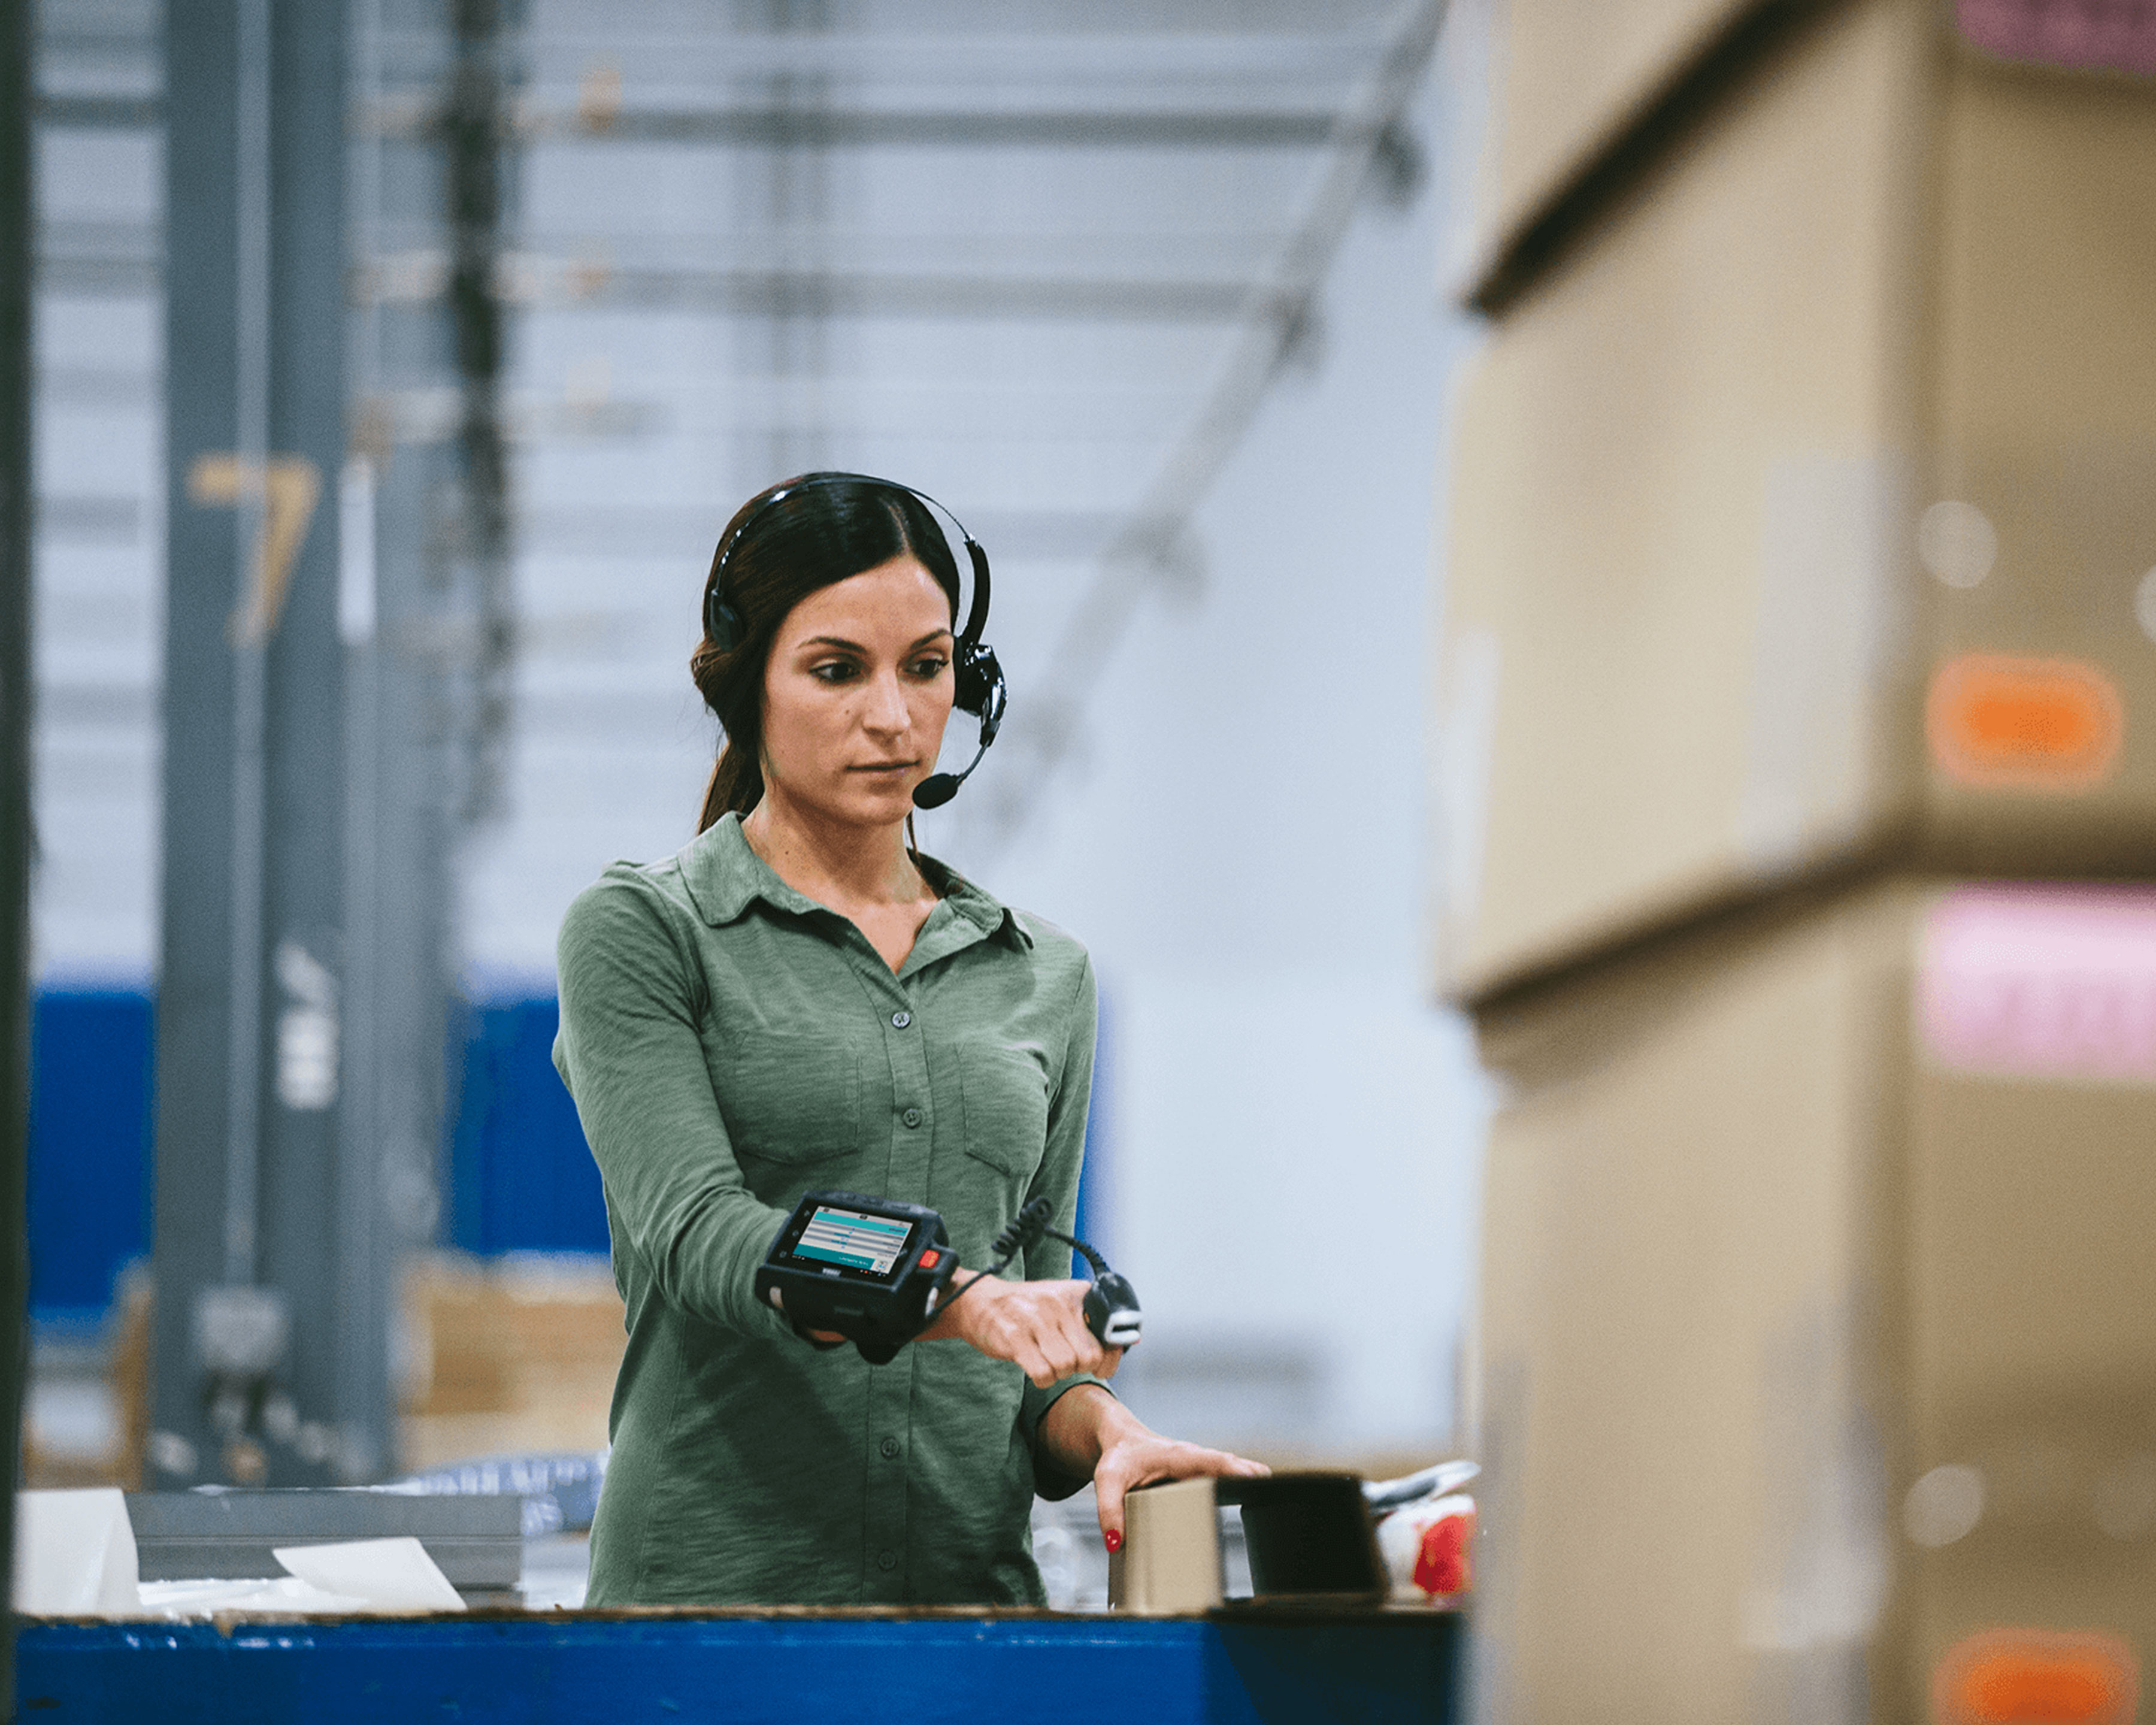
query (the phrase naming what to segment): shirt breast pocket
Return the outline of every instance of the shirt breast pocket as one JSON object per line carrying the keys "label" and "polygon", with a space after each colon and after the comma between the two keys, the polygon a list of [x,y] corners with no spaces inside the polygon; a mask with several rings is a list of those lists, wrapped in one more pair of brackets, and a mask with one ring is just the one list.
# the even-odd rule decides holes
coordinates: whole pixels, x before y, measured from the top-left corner
{"label": "shirt breast pocket", "polygon": [[843,1042],[831,1037],[762,1033],[728,1038],[713,1058],[715,1085],[735,1154],[759,1196],[764,1196],[757,1174],[767,1169],[779,1185],[808,1168],[840,1169],[857,1157],[860,1144],[860,1070],[856,1056]]}
{"label": "shirt breast pocket", "polygon": [[966,1153],[1004,1175],[1007,1189],[1014,1200],[1031,1182],[1044,1158],[1048,1121],[1048,1080],[1042,1060],[1028,1049],[989,1045],[961,1048],[959,1063]]}

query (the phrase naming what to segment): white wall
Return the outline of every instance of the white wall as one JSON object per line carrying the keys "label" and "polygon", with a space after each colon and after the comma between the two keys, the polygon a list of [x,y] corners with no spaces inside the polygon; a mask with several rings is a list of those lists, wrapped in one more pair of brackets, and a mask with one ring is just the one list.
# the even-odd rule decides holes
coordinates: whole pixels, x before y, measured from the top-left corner
{"label": "white wall", "polygon": [[[1445,179],[1436,172],[1412,212],[1362,211],[1327,289],[1324,341],[1312,374],[1283,380],[1201,514],[1206,580],[1194,599],[1150,601],[1092,700],[1081,755],[1014,844],[977,862],[988,886],[1074,930],[1096,952],[1108,1004],[1104,1093],[1109,1250],[1145,1299],[1149,1337],[1131,1366],[1133,1404],[1194,1436],[1327,1453],[1396,1451],[1443,1444],[1454,1422],[1454,1362],[1469,1283],[1483,1095],[1463,1025],[1427,1004],[1422,984],[1426,823],[1424,747],[1432,485],[1448,375],[1466,336],[1436,292]],[[1416,122],[1433,146],[1447,136],[1434,89]]]}
{"label": "white wall", "polygon": [[[156,970],[161,814],[164,466],[162,386],[162,306],[149,294],[90,294],[45,285],[36,301],[35,484],[39,503],[34,556],[34,852],[31,920],[33,973],[39,984],[141,986]],[[38,141],[36,182],[44,249],[62,256],[138,244],[148,253],[162,223],[162,161],[157,141],[146,136],[48,129]]]}

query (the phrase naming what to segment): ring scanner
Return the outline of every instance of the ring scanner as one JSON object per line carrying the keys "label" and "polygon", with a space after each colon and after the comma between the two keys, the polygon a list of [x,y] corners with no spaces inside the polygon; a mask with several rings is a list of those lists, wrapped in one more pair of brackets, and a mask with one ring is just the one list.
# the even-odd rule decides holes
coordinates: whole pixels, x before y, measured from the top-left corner
{"label": "ring scanner", "polygon": [[995,1238],[996,1264],[951,1288],[957,1263],[941,1214],[926,1206],[827,1190],[805,1194],[779,1230],[754,1279],[756,1296],[783,1312],[795,1332],[823,1348],[843,1344],[817,1341],[809,1331],[833,1332],[853,1343],[866,1362],[882,1364],[984,1276],[998,1275],[1029,1248],[1047,1237],[1067,1244],[1085,1259],[1093,1275],[1081,1307],[1088,1329],[1104,1347],[1128,1348],[1142,1338],[1142,1318],[1135,1290],[1090,1244],[1048,1225],[1052,1207],[1045,1198],[1034,1199]]}

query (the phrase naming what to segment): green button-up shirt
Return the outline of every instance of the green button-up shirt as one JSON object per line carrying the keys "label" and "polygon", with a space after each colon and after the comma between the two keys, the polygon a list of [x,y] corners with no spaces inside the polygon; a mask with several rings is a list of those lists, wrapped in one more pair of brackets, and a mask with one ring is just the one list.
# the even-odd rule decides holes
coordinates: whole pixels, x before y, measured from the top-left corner
{"label": "green button-up shirt", "polygon": [[[554,1054],[603,1178],[615,1272],[629,1334],[611,1409],[612,1455],[593,1534],[589,1603],[1040,1604],[1029,1530],[1030,1498],[1077,1490],[1035,1447],[1040,1415],[1078,1377],[1037,1390],[1017,1368],[956,1342],[917,1343],[872,1368],[853,1348],[819,1352],[753,1296],[753,1276],[785,1216],[808,1189],[843,1189],[932,1206],[942,1214],[963,1264],[986,1266],[994,1235],[1036,1194],[1071,1229],[1096,1032],[1096,983],[1084,948],[1046,922],[1014,911],[928,858],[922,868],[941,897],[896,974],[854,923],[788,886],[754,852],[731,814],[674,857],[649,865],[614,865],[570,906],[558,942],[561,1028]],[[1069,1275],[1068,1250],[1044,1244],[1008,1273],[1032,1279]]]}

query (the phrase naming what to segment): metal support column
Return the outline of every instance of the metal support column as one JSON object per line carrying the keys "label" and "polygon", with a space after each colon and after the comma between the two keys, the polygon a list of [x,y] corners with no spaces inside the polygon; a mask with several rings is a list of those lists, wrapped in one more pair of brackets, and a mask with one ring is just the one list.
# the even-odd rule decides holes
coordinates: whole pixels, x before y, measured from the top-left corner
{"label": "metal support column", "polygon": [[[6,1459],[4,1502],[0,1502],[0,1575],[12,1574],[14,1489],[18,1482],[26,1353],[27,1244],[24,1218],[28,1083],[28,895],[31,851],[30,753],[32,454],[30,446],[31,300],[34,248],[31,187],[32,8],[15,4],[0,10],[0,1440]],[[6,1601],[0,1601],[0,1712],[12,1717],[14,1691],[13,1621]]]}
{"label": "metal support column", "polygon": [[470,656],[470,768],[461,814],[467,823],[484,822],[502,809],[516,644],[511,585],[511,478],[500,395],[507,336],[499,290],[505,209],[505,147],[512,127],[501,52],[509,0],[454,0],[454,61],[443,114],[445,205],[451,260],[448,298],[461,405],[456,441],[461,465],[459,557],[476,599],[476,635]]}
{"label": "metal support column", "polygon": [[[346,860],[348,1137],[375,1146],[369,1167],[377,1205],[368,1224],[384,1288],[405,1251],[432,1242],[442,1216],[456,958],[453,875],[458,843],[498,800],[514,639],[509,603],[509,472],[500,399],[504,341],[498,287],[509,115],[500,44],[505,23],[498,0],[459,0],[424,23],[403,19],[402,40],[428,30],[448,69],[429,121],[409,136],[364,132],[356,157],[353,234],[362,261],[382,256],[385,232],[438,231],[452,264],[446,301],[401,305],[366,297],[357,316],[353,374],[360,435],[346,517],[372,542],[346,547],[351,848]],[[362,112],[378,109],[384,92],[383,0],[356,0],[354,86]],[[449,433],[412,424],[406,404],[453,382],[461,406]],[[359,1202],[361,1171],[346,1158],[353,1205]]]}
{"label": "metal support column", "polygon": [[341,1272],[352,1250],[374,1256],[366,1229],[352,1240],[351,1179],[338,1154],[346,834],[344,669],[338,611],[339,481],[346,452],[345,8],[335,0],[172,0],[167,17],[168,601],[166,671],[165,836],[155,1258],[157,1301],[150,1483],[313,1483],[372,1476],[388,1455],[387,1291],[382,1276]]}

